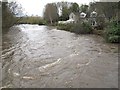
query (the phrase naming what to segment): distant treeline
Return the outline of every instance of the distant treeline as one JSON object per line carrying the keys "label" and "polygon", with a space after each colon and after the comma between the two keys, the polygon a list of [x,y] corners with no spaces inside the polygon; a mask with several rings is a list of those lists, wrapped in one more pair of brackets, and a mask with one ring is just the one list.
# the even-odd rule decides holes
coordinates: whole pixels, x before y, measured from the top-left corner
{"label": "distant treeline", "polygon": [[[35,16],[29,16],[25,17],[22,17],[20,21],[17,23],[22,24],[37,24],[42,25],[46,24],[45,20],[43,20],[43,18]],[[19,18],[19,17],[18,16],[18,18]]]}

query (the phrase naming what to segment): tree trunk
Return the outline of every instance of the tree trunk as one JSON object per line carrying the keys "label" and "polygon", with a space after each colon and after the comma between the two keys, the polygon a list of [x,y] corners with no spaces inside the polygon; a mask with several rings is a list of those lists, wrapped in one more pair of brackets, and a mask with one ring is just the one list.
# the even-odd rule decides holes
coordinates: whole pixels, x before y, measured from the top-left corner
{"label": "tree trunk", "polygon": [[52,20],[50,13],[49,15],[50,23],[52,24],[53,23]]}
{"label": "tree trunk", "polygon": [[53,23],[52,20],[51,16],[50,19],[51,25]]}

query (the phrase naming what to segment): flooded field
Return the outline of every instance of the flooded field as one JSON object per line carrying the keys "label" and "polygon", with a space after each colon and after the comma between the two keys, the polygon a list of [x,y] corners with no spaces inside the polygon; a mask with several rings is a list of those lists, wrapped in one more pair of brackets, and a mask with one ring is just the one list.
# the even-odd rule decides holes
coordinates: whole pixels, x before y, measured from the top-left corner
{"label": "flooded field", "polygon": [[59,30],[46,26],[31,25],[27,24],[22,24],[24,25],[19,25],[12,27],[10,31],[6,34],[3,37],[2,63],[2,77],[1,84],[2,82],[2,87],[7,88],[5,87],[22,88],[76,88],[117,88],[118,86],[118,45],[116,44],[111,44],[105,43],[104,39],[102,37],[94,35],[77,35],[73,33],[68,32]]}

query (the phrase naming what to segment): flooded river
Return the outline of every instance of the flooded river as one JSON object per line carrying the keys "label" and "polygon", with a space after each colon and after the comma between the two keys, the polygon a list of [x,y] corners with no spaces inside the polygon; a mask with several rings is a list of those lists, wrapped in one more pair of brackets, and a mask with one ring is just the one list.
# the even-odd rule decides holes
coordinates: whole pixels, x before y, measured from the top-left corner
{"label": "flooded river", "polygon": [[3,36],[3,40],[2,61],[2,87],[7,88],[5,87],[22,88],[76,88],[117,88],[118,86],[118,46],[114,44],[110,44],[106,43],[102,37],[94,35],[76,35],[76,34],[60,30],[58,30],[52,27],[24,24],[23,25],[19,25],[12,27],[8,33]]}

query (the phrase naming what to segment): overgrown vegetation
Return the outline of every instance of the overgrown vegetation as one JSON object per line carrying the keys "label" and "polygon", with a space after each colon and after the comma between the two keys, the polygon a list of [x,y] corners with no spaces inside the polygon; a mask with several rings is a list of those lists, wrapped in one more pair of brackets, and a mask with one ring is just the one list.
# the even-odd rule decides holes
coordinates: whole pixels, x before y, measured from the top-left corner
{"label": "overgrown vegetation", "polygon": [[92,33],[92,28],[90,24],[86,22],[82,22],[84,23],[78,23],[74,25],[71,29],[71,31],[76,33],[79,34],[88,34]]}
{"label": "overgrown vegetation", "polygon": [[120,23],[115,22],[111,22],[105,30],[104,34],[106,41],[114,43],[120,43]]}
{"label": "overgrown vegetation", "polygon": [[61,30],[70,31],[70,30],[73,26],[73,24],[57,24],[57,29]]}
{"label": "overgrown vegetation", "polygon": [[22,17],[22,19],[17,23],[22,24],[37,24],[42,25],[46,24],[45,20],[44,20],[40,17],[30,16],[32,17],[28,16],[30,17]]}
{"label": "overgrown vegetation", "polygon": [[77,34],[88,34],[92,33],[92,28],[90,24],[86,22],[82,22],[84,23],[77,23],[71,24],[73,23],[65,24],[58,24],[57,29],[64,30],[76,33]]}

